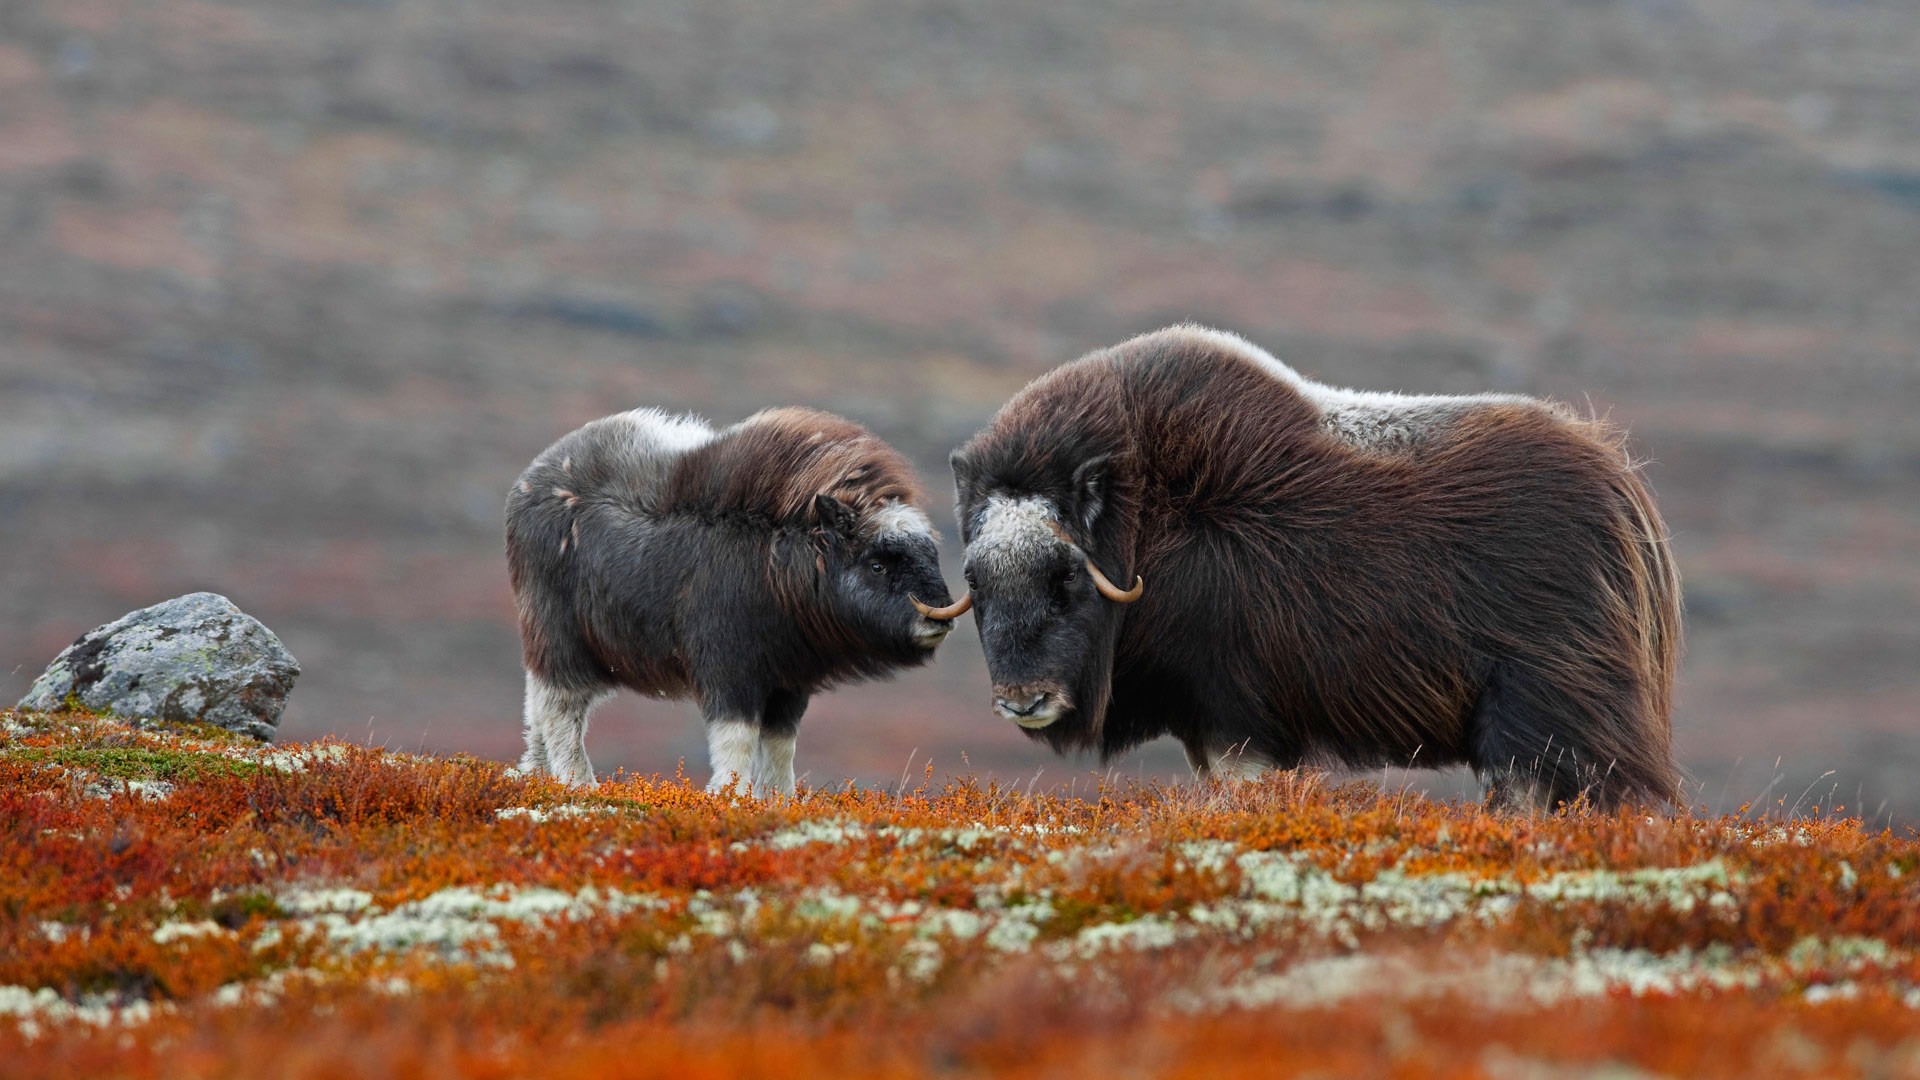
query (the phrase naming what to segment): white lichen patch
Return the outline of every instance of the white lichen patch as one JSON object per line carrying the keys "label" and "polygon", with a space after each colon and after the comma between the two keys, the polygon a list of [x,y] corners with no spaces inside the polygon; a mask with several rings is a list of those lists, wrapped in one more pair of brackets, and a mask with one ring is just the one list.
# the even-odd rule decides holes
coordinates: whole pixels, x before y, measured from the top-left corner
{"label": "white lichen patch", "polygon": [[1217,987],[1178,991],[1169,998],[1176,1007],[1196,1013],[1228,1009],[1321,1009],[1362,997],[1405,1001],[1455,996],[1494,1008],[1514,1008],[1602,996],[1618,991],[1639,995],[1674,992],[1704,985],[1726,988],[1757,985],[1758,973],[1733,970],[1683,952],[1666,955],[1600,949],[1563,960],[1508,953],[1456,957],[1439,964],[1400,957],[1354,954],[1301,961],[1280,972],[1243,978]]}
{"label": "white lichen patch", "polygon": [[[836,846],[867,838],[881,839],[901,848],[969,853],[980,849],[1001,846],[1017,849],[1027,846],[1022,842],[1050,834],[1048,827],[1031,825],[997,826],[980,823],[958,828],[934,829],[888,825],[870,826],[856,821],[822,818],[802,821],[770,834],[763,842],[768,848],[778,851],[792,850],[814,844]],[[1053,830],[1063,834],[1074,830],[1068,825]]]}
{"label": "white lichen patch", "polygon": [[84,789],[85,795],[89,798],[104,800],[123,795],[128,795],[152,801],[161,801],[171,797],[175,789],[173,784],[160,780],[101,778],[88,781]]}
{"label": "white lichen patch", "polygon": [[547,807],[505,807],[494,812],[497,820],[525,819],[535,823],[564,820],[594,819],[622,815],[622,807],[601,804],[577,805],[573,803]]}
{"label": "white lichen patch", "polygon": [[51,722],[42,716],[36,718],[38,722],[30,722],[27,715],[16,716],[10,715],[0,715],[0,734],[10,739],[44,734],[51,726]]}
{"label": "white lichen patch", "polygon": [[211,920],[196,920],[194,921],[170,921],[157,926],[151,936],[156,944],[169,944],[174,942],[212,936],[228,936],[231,932]]}
{"label": "white lichen patch", "polygon": [[466,887],[445,888],[424,898],[383,911],[373,905],[371,895],[355,889],[294,890],[280,896],[280,906],[294,916],[291,928],[321,933],[332,946],[347,952],[371,950],[394,953],[422,949],[449,959],[510,968],[513,958],[497,947],[500,922],[530,923],[555,918],[583,919],[665,906],[657,897],[586,887],[571,893],[554,889],[499,887],[484,890]]}
{"label": "white lichen patch", "polygon": [[1858,985],[1851,982],[1832,983],[1809,986],[1803,993],[1804,1000],[1810,1004],[1822,1004],[1839,1001],[1851,1000],[1858,997],[1860,992]]}
{"label": "white lichen patch", "polygon": [[293,916],[308,916],[333,913],[345,914],[361,911],[371,906],[373,898],[371,893],[351,888],[324,888],[312,889],[296,888],[281,893],[277,898],[278,906]]}
{"label": "white lichen patch", "polygon": [[867,827],[857,822],[823,818],[806,820],[773,833],[765,841],[767,847],[776,851],[792,850],[816,844],[827,845],[840,845],[868,835]]}
{"label": "white lichen patch", "polygon": [[1070,940],[1056,943],[1048,952],[1056,959],[1093,959],[1107,953],[1162,949],[1177,943],[1187,933],[1186,929],[1164,919],[1151,915],[1124,922],[1098,923],[1085,926]]}
{"label": "white lichen patch", "polygon": [[[1303,930],[1353,949],[1361,932],[1440,926],[1465,918],[1491,926],[1511,916],[1521,903],[1665,906],[1683,914],[1702,904],[1730,915],[1738,911],[1737,882],[1722,863],[1616,871],[1565,871],[1528,882],[1506,877],[1447,873],[1417,874],[1388,869],[1365,881],[1348,882],[1302,853],[1248,850],[1228,841],[1185,842],[1174,849],[1174,865],[1216,877],[1220,893],[1193,901],[1186,909],[1141,917],[1124,911],[1084,924],[1072,936],[1047,945],[1047,956],[1062,962],[1124,952],[1154,951],[1195,939],[1249,940],[1281,929]],[[973,907],[957,907],[856,897],[823,887],[806,890],[791,902],[792,917],[815,923],[845,922],[868,928],[907,930],[914,939],[962,945],[979,939],[997,953],[1028,953],[1044,942],[1056,913],[1045,888],[1027,892],[1017,862],[1000,867],[1001,881],[976,888]],[[1016,851],[1025,845],[1018,830],[982,826],[941,830],[865,825],[827,818],[784,828],[762,841],[777,851],[817,844],[842,845],[859,838],[883,839],[927,853],[972,855],[986,843]],[[1072,876],[1103,861],[1157,857],[1153,846],[1122,841],[1046,848],[1042,861]],[[701,895],[690,907],[693,935],[730,939],[748,925],[750,912],[725,897]],[[1006,902],[1018,890],[1021,903]]]}
{"label": "white lichen patch", "polygon": [[1904,962],[1909,953],[1876,938],[1850,936],[1826,939],[1810,937],[1801,939],[1786,953],[1785,960],[1790,966],[1802,970],[1828,970],[1857,974],[1867,969],[1892,967]]}
{"label": "white lichen patch", "polygon": [[84,995],[77,1001],[71,1001],[51,988],[36,988],[9,985],[0,987],[0,1016],[12,1019],[22,1034],[30,1039],[39,1037],[45,1024],[78,1022],[101,1026],[113,1024],[136,1025],[145,1023],[155,1016],[159,1008],[146,1001],[123,1002],[106,995]]}
{"label": "white lichen patch", "polygon": [[1229,866],[1239,873],[1240,892],[1191,906],[1187,919],[1202,927],[1250,935],[1282,921],[1314,930],[1351,945],[1356,931],[1400,927],[1433,927],[1469,917],[1489,926],[1509,916],[1523,900],[1552,905],[1587,903],[1669,907],[1683,914],[1702,904],[1730,915],[1737,911],[1736,883],[1719,860],[1692,866],[1621,871],[1566,871],[1527,884],[1510,878],[1453,873],[1412,874],[1389,869],[1362,883],[1348,883],[1301,854],[1266,851],[1241,851],[1222,841],[1182,844],[1179,855],[1186,864],[1204,873],[1224,874]]}
{"label": "white lichen patch", "polygon": [[[1495,1008],[1520,1009],[1624,993],[1634,996],[1670,996],[1707,991],[1751,990],[1771,986],[1794,990],[1813,973],[1858,972],[1905,962],[1906,954],[1872,938],[1807,939],[1780,957],[1717,945],[1698,951],[1682,949],[1666,953],[1616,949],[1577,949],[1566,959],[1512,953],[1456,954],[1420,960],[1402,956],[1344,955],[1301,961],[1280,972],[1253,975],[1218,986],[1174,991],[1169,1000],[1179,1008],[1195,1012],[1232,1008],[1321,1008],[1362,996],[1402,1000],[1457,996]],[[1802,992],[1808,1002],[1834,1001],[1857,992],[1857,987],[1845,980],[1806,986]]]}
{"label": "white lichen patch", "polygon": [[1591,902],[1643,905],[1663,904],[1685,914],[1704,901],[1709,907],[1728,909],[1738,905],[1731,891],[1733,883],[1725,866],[1717,859],[1696,865],[1671,868],[1651,868],[1626,871],[1599,870],[1562,872],[1527,886],[1524,892],[1532,899],[1558,903]]}
{"label": "white lichen patch", "polygon": [[[230,749],[229,755],[283,772],[303,772],[317,764],[345,759],[353,748],[341,743],[322,743],[295,749],[264,749],[260,750]],[[382,760],[397,764],[398,755],[383,755]]]}

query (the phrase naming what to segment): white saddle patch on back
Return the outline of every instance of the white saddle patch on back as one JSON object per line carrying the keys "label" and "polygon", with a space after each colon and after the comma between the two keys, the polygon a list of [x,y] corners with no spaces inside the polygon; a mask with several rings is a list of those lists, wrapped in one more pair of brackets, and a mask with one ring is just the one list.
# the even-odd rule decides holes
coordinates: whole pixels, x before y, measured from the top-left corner
{"label": "white saddle patch on back", "polygon": [[646,460],[677,457],[712,440],[717,433],[702,419],[691,413],[675,416],[655,408],[639,408],[607,418],[607,423],[625,426],[628,440],[623,450],[629,457]]}
{"label": "white saddle patch on back", "polygon": [[1306,378],[1262,348],[1231,332],[1196,326],[1184,326],[1172,331],[1204,342],[1256,366],[1309,399],[1320,411],[1323,430],[1358,448],[1377,451],[1396,451],[1415,447],[1440,428],[1478,407],[1503,404],[1539,404],[1538,399],[1516,394],[1492,393],[1468,395],[1411,395],[1388,392],[1364,391],[1329,386]]}
{"label": "white saddle patch on back", "polygon": [[557,497],[570,499],[569,510],[583,498],[601,498],[614,491],[643,501],[651,497],[685,453],[711,442],[718,434],[698,417],[690,414],[675,416],[654,408],[640,408],[591,421],[551,446],[535,460],[535,465],[553,467],[569,478],[567,490],[554,492]]}

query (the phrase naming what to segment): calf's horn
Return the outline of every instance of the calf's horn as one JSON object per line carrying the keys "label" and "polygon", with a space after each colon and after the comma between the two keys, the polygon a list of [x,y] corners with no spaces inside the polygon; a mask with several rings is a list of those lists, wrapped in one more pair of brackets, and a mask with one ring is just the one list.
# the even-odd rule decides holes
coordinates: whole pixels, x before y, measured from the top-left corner
{"label": "calf's horn", "polygon": [[1118,603],[1131,603],[1140,599],[1144,590],[1144,581],[1138,575],[1131,590],[1123,591],[1113,584],[1089,559],[1085,565],[1098,592],[1108,600]]}
{"label": "calf's horn", "polygon": [[970,592],[948,607],[935,608],[923,603],[909,594],[909,600],[920,614],[929,619],[941,621],[954,619],[970,610],[972,603]]}

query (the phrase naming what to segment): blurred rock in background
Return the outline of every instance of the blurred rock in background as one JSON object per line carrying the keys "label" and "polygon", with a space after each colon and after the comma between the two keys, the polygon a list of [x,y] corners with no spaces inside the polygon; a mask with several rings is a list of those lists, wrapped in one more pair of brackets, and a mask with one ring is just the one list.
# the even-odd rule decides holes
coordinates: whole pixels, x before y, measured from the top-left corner
{"label": "blurred rock in background", "polygon": [[[308,671],[281,732],[515,756],[521,675],[499,540],[502,492],[533,453],[583,420],[641,403],[697,411],[722,424],[770,403],[809,403],[853,415],[913,454],[947,516],[946,454],[1034,373],[1139,331],[1189,317],[1243,332],[1316,378],[1380,390],[1521,390],[1588,402],[1630,427],[1661,494],[1687,578],[1691,615],[1677,741],[1714,809],[1765,796],[1916,818],[1920,811],[1920,97],[1920,15],[1909,3],[1686,0],[1145,4],[963,0],[839,4],[217,0],[18,0],[0,12],[0,701],[13,699],[73,636],[124,611],[195,588],[222,591],[277,629]],[[931,670],[819,699],[804,726],[814,781],[898,779],[908,759],[1045,782],[1080,774],[991,716],[976,641],[963,631]],[[594,760],[651,772],[703,757],[691,707],[623,700],[596,720]],[[1119,767],[1173,775],[1180,757],[1165,748]]]}

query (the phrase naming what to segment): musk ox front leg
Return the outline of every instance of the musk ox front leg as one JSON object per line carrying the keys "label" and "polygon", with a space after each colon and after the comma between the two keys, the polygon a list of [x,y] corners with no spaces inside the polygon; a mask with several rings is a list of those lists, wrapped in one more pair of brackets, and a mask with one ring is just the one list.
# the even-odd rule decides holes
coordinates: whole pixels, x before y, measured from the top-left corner
{"label": "musk ox front leg", "polygon": [[736,705],[716,708],[711,702],[705,710],[712,777],[706,790],[716,793],[728,791],[745,781],[754,795],[793,794],[795,790],[794,757],[799,720],[809,701],[808,694],[775,689],[756,710]]}
{"label": "musk ox front leg", "polygon": [[710,713],[705,717],[711,775],[706,790],[711,793],[724,793],[733,790],[741,781],[749,781],[754,758],[759,742],[758,718],[726,713],[716,714]]}
{"label": "musk ox front leg", "polygon": [[771,695],[762,712],[759,745],[754,761],[752,780],[755,793],[761,795],[777,793],[791,795],[795,793],[796,783],[793,762],[799,722],[809,702],[808,695],[797,691],[777,690]]}
{"label": "musk ox front leg", "polygon": [[711,777],[706,790],[711,793],[729,792],[742,783],[751,783],[755,756],[760,746],[762,711],[769,692],[756,674],[750,657],[745,664],[738,662],[739,650],[695,649],[695,655],[704,659],[696,665],[695,694],[705,721]]}
{"label": "musk ox front leg", "polygon": [[1250,750],[1248,741],[1244,741],[1223,747],[1206,746],[1202,747],[1183,743],[1186,759],[1197,780],[1219,779],[1241,781],[1257,780],[1275,765],[1264,755]]}

